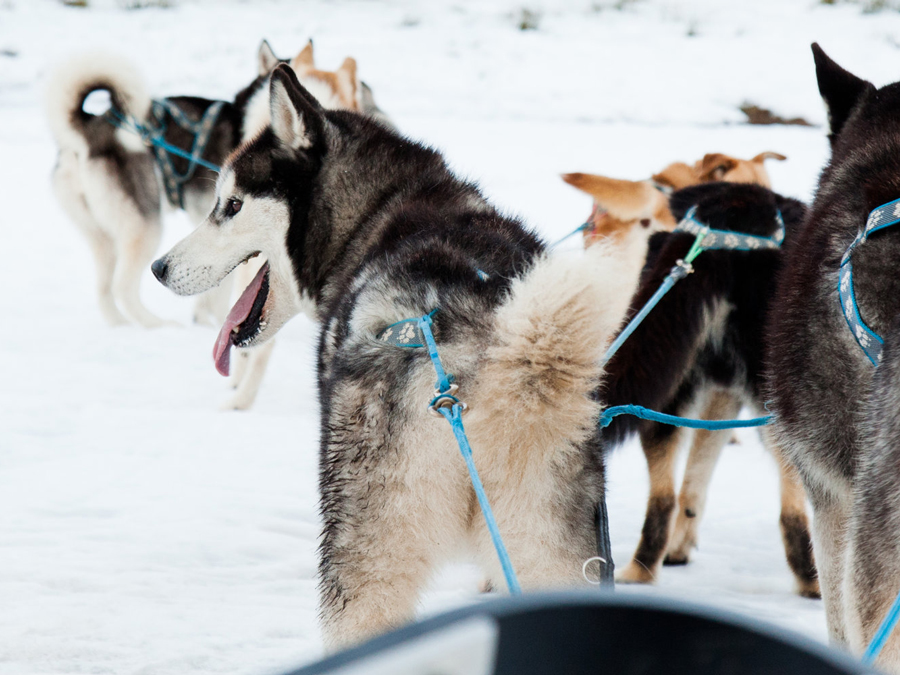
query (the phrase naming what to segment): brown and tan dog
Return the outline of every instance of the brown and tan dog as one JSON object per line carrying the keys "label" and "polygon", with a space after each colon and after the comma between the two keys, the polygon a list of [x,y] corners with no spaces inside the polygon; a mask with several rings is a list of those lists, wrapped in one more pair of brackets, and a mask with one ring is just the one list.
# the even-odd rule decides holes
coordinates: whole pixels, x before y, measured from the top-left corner
{"label": "brown and tan dog", "polygon": [[634,181],[610,178],[593,174],[577,173],[563,174],[562,180],[594,197],[595,207],[589,220],[591,227],[584,230],[583,234],[585,246],[601,239],[611,239],[621,246],[625,244],[632,230],[646,230],[642,239],[646,240],[654,231],[671,231],[676,225],[668,207],[668,194],[675,190],[698,184],[718,181],[757,184],[771,188],[771,181],[764,165],[766,159],[786,160],[785,156],[768,150],[746,161],[720,153],[708,153],[692,166],[681,162],[672,163],[648,180]]}
{"label": "brown and tan dog", "polygon": [[[594,208],[583,235],[585,248],[601,240],[612,240],[624,256],[637,267],[643,265],[650,236],[656,231],[672,231],[677,224],[669,208],[668,195],[673,191],[698,184],[721,181],[758,184],[770,188],[771,182],[764,166],[765,159],[785,160],[784,155],[764,151],[750,160],[741,160],[718,153],[707,154],[692,166],[681,162],[671,164],[649,180],[631,181],[578,173],[562,175],[564,181],[594,197]],[[677,516],[662,539],[644,536],[655,529],[648,525],[662,517],[657,504],[674,502],[676,459],[683,433],[672,434],[664,447],[644,448],[650,475],[650,494],[642,537],[633,560],[616,577],[622,583],[648,583],[654,581],[660,564],[683,564],[688,562],[691,549],[696,546],[698,525],[705,503],[709,482],[721,450],[732,435],[727,432],[698,431],[694,436],[678,500]],[[786,549],[790,560],[793,546],[784,527],[785,522],[806,522],[805,494],[795,474],[783,460],[776,446],[764,435],[764,441],[778,461],[781,480],[781,519]],[[700,416],[706,419],[719,419],[737,414],[743,402],[727,393],[719,392],[708,401]],[[806,596],[818,596],[818,581],[798,575],[799,592]]]}

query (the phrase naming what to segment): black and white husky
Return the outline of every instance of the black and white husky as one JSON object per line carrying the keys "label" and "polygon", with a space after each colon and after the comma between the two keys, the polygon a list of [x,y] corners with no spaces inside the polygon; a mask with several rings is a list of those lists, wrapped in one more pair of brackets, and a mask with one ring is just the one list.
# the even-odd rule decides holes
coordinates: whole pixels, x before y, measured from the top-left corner
{"label": "black and white husky", "polygon": [[[151,120],[151,101],[140,73],[123,58],[115,54],[89,53],[72,58],[53,72],[47,87],[46,108],[50,126],[59,147],[58,161],[53,173],[53,189],[63,209],[86,235],[95,258],[100,306],[105,319],[114,326],[132,319],[149,328],[165,323],[146,309],[139,299],[140,277],[154,256],[162,234],[161,191],[159,181],[172,178],[157,172],[153,155],[132,130],[113,127],[114,115],[152,127],[165,126],[164,141],[184,151],[191,151],[195,135],[179,124],[170,109]],[[193,96],[176,96],[165,99],[192,122],[199,122],[214,104],[220,106],[201,157],[217,167],[240,142],[255,135],[268,124],[268,76],[277,64],[287,62],[277,57],[264,39],[257,55],[257,77],[230,101],[220,102]],[[204,220],[214,200],[215,172],[199,165],[174,193],[166,191],[172,206],[184,209],[194,224]],[[217,325],[228,309],[230,286],[224,286],[203,296],[195,306],[194,321]],[[370,90],[356,78],[354,62],[350,94],[358,99],[357,108],[386,120],[376,106]],[[92,114],[84,110],[86,98],[98,89],[108,91],[112,110],[106,114]],[[310,78],[327,105],[342,105],[325,81]],[[170,159],[175,173],[188,174],[188,160],[171,154]],[[311,54],[311,42],[301,54]]]}
{"label": "black and white husky", "polygon": [[[839,297],[839,271],[844,253],[866,225],[871,210],[900,198],[900,82],[878,88],[841,68],[813,44],[819,90],[828,108],[832,157],[821,176],[817,194],[802,231],[789,247],[768,333],[768,367],[778,440],[800,472],[814,509],[813,538],[831,640],[861,652],[872,636],[900,588],[900,353],[900,228],[894,227],[873,234],[853,252],[853,287],[860,317],[885,340],[881,365],[875,368],[849,328]],[[878,665],[900,673],[900,635],[895,631]]]}
{"label": "black and white husky", "polygon": [[[716,420],[735,418],[746,404],[757,414],[764,414],[763,377],[763,328],[783,256],[779,249],[751,251],[713,250],[704,252],[694,263],[695,272],[676,285],[650,314],[608,364],[604,397],[608,405],[636,404],[670,414]],[[685,564],[696,542],[709,482],[721,451],[733,434],[730,430],[695,431],[681,489],[676,503],[675,480],[678,452],[687,433],[684,429],[625,416],[617,418],[601,435],[609,447],[639,432],[650,473],[650,494],[640,542],[631,562],[620,570],[616,578],[621,582],[646,583],[654,581],[661,564]],[[715,229],[771,237],[779,227],[776,214],[781,213],[788,240],[794,237],[805,213],[804,204],[753,184],[714,183],[682,189],[671,196],[669,207],[679,221],[691,207],[696,207],[696,219]],[[794,469],[787,464],[770,433],[762,432],[764,443],[778,461],[781,476],[781,529],[787,558],[801,595],[818,597],[819,587],[810,543],[805,494]],[[685,232],[657,233],[652,238],[640,285],[632,301],[631,313],[636,313],[658,289],[674,264],[686,255],[695,237]]]}
{"label": "black and white husky", "polygon": [[[51,129],[60,150],[53,174],[53,189],[62,207],[87,237],[95,260],[100,307],[106,321],[114,326],[132,319],[149,328],[165,323],[144,307],[139,298],[140,277],[156,252],[162,229],[161,189],[153,155],[133,131],[115,128],[109,114],[92,114],[83,109],[89,94],[102,89],[109,93],[112,113],[147,125],[152,105],[140,72],[116,54],[89,53],[72,58],[53,72],[47,85],[46,110]],[[250,104],[263,91],[269,73],[279,62],[264,40],[258,55],[259,72],[255,80],[235,97],[234,101],[224,103],[209,136],[203,158],[216,166],[240,143],[247,123],[259,115]],[[202,221],[212,202],[215,173],[199,165],[191,178],[182,185],[183,206],[194,222]],[[215,101],[184,96],[169,99],[190,118],[198,121]],[[189,151],[194,137],[169,119],[164,139],[173,145]],[[198,304],[195,320],[210,321],[227,297],[219,293]],[[172,157],[174,168],[182,174],[187,170],[187,159]]]}
{"label": "black and white husky", "polygon": [[320,549],[320,606],[326,643],[335,647],[400,624],[412,617],[418,594],[439,565],[462,555],[473,555],[493,579],[503,578],[450,426],[426,410],[435,388],[436,372],[424,350],[394,347],[376,338],[390,324],[434,311],[434,331],[445,367],[455,375],[460,397],[470,406],[465,423],[481,475],[521,583],[528,588],[580,581],[583,561],[596,554],[595,510],[604,488],[601,455],[591,441],[600,406],[591,396],[601,375],[600,355],[623,316],[633,282],[602,248],[575,262],[548,258],[544,244],[517,221],[499,215],[474,186],[453,177],[440,155],[356,113],[324,110],[300,84],[291,69],[279,66],[271,77],[271,126],[228,158],[217,182],[216,206],[205,222],[152,266],[160,281],[179,295],[206,292],[246,259],[261,254],[268,261],[226,318],[216,349],[217,363],[223,365],[230,347],[263,343],[310,301],[322,325],[317,366],[321,409],[320,490],[324,528]]}

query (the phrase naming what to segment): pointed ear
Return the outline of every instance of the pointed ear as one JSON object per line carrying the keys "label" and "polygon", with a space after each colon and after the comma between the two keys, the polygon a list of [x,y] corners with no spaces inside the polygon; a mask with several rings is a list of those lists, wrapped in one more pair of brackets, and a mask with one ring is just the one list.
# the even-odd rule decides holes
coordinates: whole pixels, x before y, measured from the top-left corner
{"label": "pointed ear", "polygon": [[766,159],[774,159],[779,161],[783,161],[787,159],[787,157],[779,153],[771,151],[767,151],[758,154],[757,156],[753,157],[750,161],[754,163],[763,164]]}
{"label": "pointed ear", "polygon": [[661,194],[646,181],[634,181],[615,179],[597,175],[578,173],[562,174],[562,179],[567,183],[592,196],[597,204],[616,218],[623,220],[632,220],[645,217],[653,212],[654,194]]}
{"label": "pointed ear", "polygon": [[341,65],[335,72],[339,90],[339,95],[346,108],[353,110],[358,110],[359,106],[357,96],[357,62],[351,57],[347,57]]}
{"label": "pointed ear", "polygon": [[300,84],[294,71],[285,64],[280,64],[272,73],[270,85],[270,103],[271,127],[276,137],[284,144],[293,149],[308,149],[321,142],[324,130],[324,121],[323,110],[316,100]]}
{"label": "pointed ear", "polygon": [[812,43],[812,49],[815,61],[817,78],[819,91],[825,103],[827,110],[832,141],[839,134],[853,109],[867,91],[874,91],[876,87],[867,81],[857,77],[844,69],[827,56],[817,43]]}
{"label": "pointed ear", "polygon": [[737,165],[737,160],[724,154],[716,153],[711,153],[706,155],[697,164],[697,171],[700,182],[710,182],[723,180],[724,176]]}
{"label": "pointed ear", "polygon": [[267,75],[277,66],[280,61],[274,53],[267,41],[264,39],[261,43],[258,52],[258,74],[263,77]]}
{"label": "pointed ear", "polygon": [[313,45],[312,39],[310,39],[307,44],[291,61],[291,67],[299,73],[303,73],[307,71],[315,68]]}

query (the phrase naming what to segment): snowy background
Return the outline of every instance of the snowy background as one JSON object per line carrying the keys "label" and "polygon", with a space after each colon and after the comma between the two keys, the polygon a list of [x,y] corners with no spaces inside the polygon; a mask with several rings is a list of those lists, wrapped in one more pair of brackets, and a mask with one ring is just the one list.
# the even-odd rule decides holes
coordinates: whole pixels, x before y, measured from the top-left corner
{"label": "snowy background", "polygon": [[[380,104],[406,134],[441,148],[459,173],[479,181],[491,199],[554,240],[584,220],[590,199],[561,182],[559,172],[590,171],[639,180],[674,160],[692,161],[714,150],[746,158],[768,149],[786,154],[790,161],[768,165],[776,190],[809,201],[828,150],[809,43],[816,39],[840,64],[880,85],[900,76],[900,13],[806,0],[489,1],[459,0],[451,4],[394,0],[239,3],[171,1],[173,7],[124,10],[111,0],[80,10],[47,0],[0,0],[0,382],[0,674],[71,673],[267,673],[315,659],[322,653],[315,612],[317,409],[313,374],[315,326],[300,316],[283,330],[255,409],[248,413],[218,412],[230,393],[209,357],[217,331],[190,325],[190,300],[176,298],[146,275],[142,294],[151,310],[184,326],[154,331],[105,327],[94,296],[94,270],[86,244],[55,203],[48,185],[55,154],[40,107],[42,84],[51,65],[74,51],[100,47],[120,52],[139,65],[155,95],[193,94],[227,99],[255,76],[258,41],[267,37],[278,55],[290,58],[313,36],[319,65],[330,70],[352,54]],[[778,534],[777,472],[751,430],[725,452],[713,482],[699,549],[688,567],[663,569],[656,588],[622,591],[664,594],[724,606],[825,640],[822,603],[795,597]],[[614,453],[608,468],[614,553],[620,565],[627,561],[638,539],[648,489],[644,459],[635,442]],[[423,614],[474,600],[478,573],[462,566],[442,573],[421,605]],[[746,126],[738,107],[746,101],[812,122],[816,127]],[[191,230],[181,213],[168,216],[163,251]],[[519,30],[525,6],[536,16],[537,30]]]}

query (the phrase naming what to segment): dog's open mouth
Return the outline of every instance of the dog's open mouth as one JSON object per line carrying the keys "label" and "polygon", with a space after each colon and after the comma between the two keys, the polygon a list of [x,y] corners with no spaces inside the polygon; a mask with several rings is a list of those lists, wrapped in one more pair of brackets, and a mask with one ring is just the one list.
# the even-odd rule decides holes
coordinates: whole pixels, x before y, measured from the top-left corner
{"label": "dog's open mouth", "polygon": [[213,354],[217,371],[224,376],[228,376],[230,371],[230,354],[232,346],[241,347],[248,345],[252,339],[258,335],[265,326],[263,319],[263,311],[269,292],[269,264],[266,262],[243,292],[226,317],[215,344]]}

